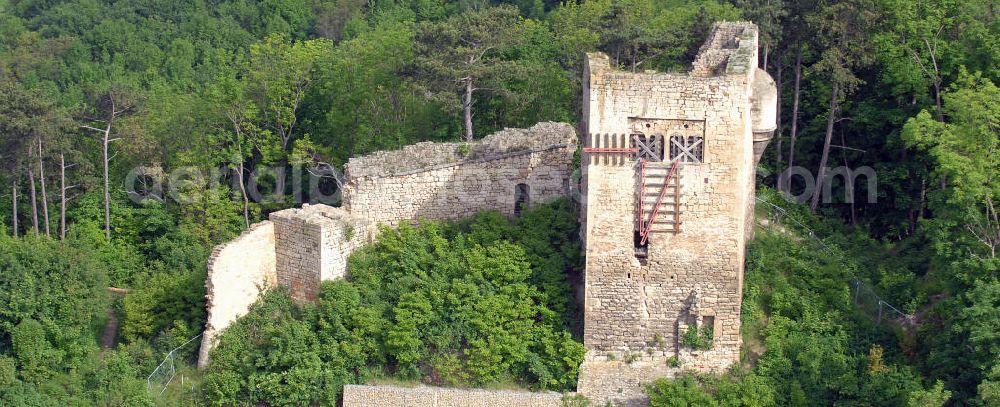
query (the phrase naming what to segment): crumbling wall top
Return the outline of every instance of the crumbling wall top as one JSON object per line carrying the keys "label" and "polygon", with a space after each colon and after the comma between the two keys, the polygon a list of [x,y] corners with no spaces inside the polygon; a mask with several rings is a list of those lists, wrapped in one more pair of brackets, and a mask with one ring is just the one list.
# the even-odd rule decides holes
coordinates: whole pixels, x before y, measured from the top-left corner
{"label": "crumbling wall top", "polygon": [[471,143],[453,143],[423,142],[406,146],[399,150],[378,152],[364,156],[351,158],[346,167],[347,178],[352,179],[366,177],[382,177],[399,175],[469,162],[486,161],[511,155],[576,144],[576,134],[574,128],[567,123],[543,122],[526,129],[518,129],[508,128]]}
{"label": "crumbling wall top", "polygon": [[[758,31],[757,26],[750,22],[716,22],[708,38],[701,47],[688,74],[655,73],[655,75],[682,78],[690,77],[707,78],[728,75],[739,75],[753,78],[755,68],[757,64]],[[611,60],[604,52],[587,53],[587,63],[585,67],[585,77],[602,76],[606,74],[627,75],[637,76],[652,73],[650,70],[643,73],[632,73],[615,69],[611,64]]]}
{"label": "crumbling wall top", "polygon": [[702,45],[694,61],[691,73],[692,76],[714,76],[722,74],[733,75],[746,75],[756,66],[757,42],[758,28],[751,22],[717,22],[713,26],[709,39]]}
{"label": "crumbling wall top", "polygon": [[360,226],[367,226],[368,222],[364,219],[354,216],[343,209],[321,204],[312,205],[308,204],[303,204],[302,208],[291,208],[273,212],[269,216],[271,221],[295,220],[310,224],[321,226],[349,226],[353,227]]}

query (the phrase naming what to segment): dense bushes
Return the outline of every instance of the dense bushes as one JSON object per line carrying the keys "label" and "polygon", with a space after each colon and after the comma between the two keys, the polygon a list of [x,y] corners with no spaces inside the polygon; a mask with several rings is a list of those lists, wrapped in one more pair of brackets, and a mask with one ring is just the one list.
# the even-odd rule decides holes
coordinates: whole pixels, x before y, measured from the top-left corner
{"label": "dense bushes", "polygon": [[96,262],[84,252],[68,244],[41,239],[15,239],[0,235],[0,339],[0,343],[9,343],[19,364],[19,372],[43,380],[53,371],[78,366],[93,345],[92,330],[101,323],[110,301],[105,289],[106,278]]}
{"label": "dense bushes", "polygon": [[[156,202],[148,202],[138,206],[122,202],[116,203],[117,236],[107,241],[97,220],[103,215],[98,211],[73,211],[70,215],[73,223],[65,241],[46,238],[0,236],[0,333],[0,405],[33,406],[66,405],[111,405],[134,406],[152,405],[154,399],[147,389],[145,378],[161,360],[164,353],[198,333],[204,323],[204,284],[208,246],[198,238],[198,225],[180,224],[175,214]],[[127,343],[116,349],[100,350],[97,342],[111,309],[121,318],[120,337]],[[106,288],[110,285],[129,289],[129,295],[113,302]],[[187,356],[197,349],[189,346]]]}
{"label": "dense bushes", "polygon": [[733,377],[723,376],[724,377],[706,375],[700,376],[690,373],[686,373],[673,380],[658,380],[646,388],[652,406],[692,407],[741,406],[762,406],[775,405],[775,390],[759,376],[749,375],[738,380]]}
{"label": "dense bushes", "polygon": [[[675,381],[659,380],[648,388],[654,406],[757,406],[848,405],[939,406],[951,395],[939,384],[926,383],[911,366],[902,346],[907,335],[899,336],[885,326],[876,325],[854,307],[848,281],[855,277],[867,279],[879,276],[881,247],[870,239],[858,238],[850,231],[843,231],[833,223],[808,214],[804,207],[785,204],[783,224],[768,230],[759,230],[748,248],[742,314],[744,340],[743,363],[724,376],[683,376]],[[804,225],[820,234],[827,246],[821,246],[803,229]],[[773,190],[763,189],[761,197],[775,198]]]}
{"label": "dense bushes", "polygon": [[343,385],[385,376],[443,385],[511,384],[546,389],[569,389],[575,386],[578,367],[584,354],[583,346],[571,336],[564,319],[570,308],[568,274],[579,266],[575,215],[565,200],[537,207],[514,221],[490,211],[460,223],[421,222],[420,227],[402,226],[395,230],[384,230],[377,242],[351,257],[352,281],[325,282],[316,304],[295,305],[283,290],[274,290],[221,336],[204,383],[206,396],[215,405],[261,401],[273,405],[334,404]]}
{"label": "dense bushes", "polygon": [[139,406],[152,404],[134,359],[122,352],[110,351],[101,359],[97,351],[96,336],[108,310],[110,299],[106,290],[107,278],[99,262],[77,242],[63,242],[31,238],[14,239],[0,234],[0,360],[0,405],[21,406],[78,405],[118,405]]}

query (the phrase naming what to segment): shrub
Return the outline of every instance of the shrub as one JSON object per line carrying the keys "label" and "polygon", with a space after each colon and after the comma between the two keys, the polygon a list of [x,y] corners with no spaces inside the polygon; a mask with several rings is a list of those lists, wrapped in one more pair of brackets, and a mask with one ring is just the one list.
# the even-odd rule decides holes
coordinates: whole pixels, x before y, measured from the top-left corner
{"label": "shrub", "polygon": [[[585,349],[569,332],[563,318],[570,293],[565,271],[579,264],[579,248],[563,241],[575,238],[575,217],[567,201],[558,201],[528,210],[521,219],[511,220],[493,211],[456,223],[424,222],[383,230],[377,242],[358,251],[350,259],[352,281],[323,282],[316,304],[299,305],[290,300],[285,289],[273,290],[221,335],[205,379],[206,397],[216,405],[256,402],[274,405],[326,404],[335,402],[344,383],[357,383],[385,372],[397,379],[418,380],[437,385],[478,386],[492,384],[514,384],[539,389],[573,389]],[[290,385],[299,390],[287,395]]]}
{"label": "shrub", "polygon": [[686,331],[682,336],[681,341],[681,345],[695,350],[708,350],[712,348],[714,335],[714,328],[710,326],[706,326],[699,330],[696,324],[689,324]]}

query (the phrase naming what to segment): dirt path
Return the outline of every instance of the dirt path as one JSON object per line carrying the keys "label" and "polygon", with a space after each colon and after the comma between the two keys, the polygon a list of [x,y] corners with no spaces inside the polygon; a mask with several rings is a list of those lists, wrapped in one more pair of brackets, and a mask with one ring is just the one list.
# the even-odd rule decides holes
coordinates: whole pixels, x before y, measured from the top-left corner
{"label": "dirt path", "polygon": [[120,322],[116,314],[113,309],[108,309],[108,318],[101,339],[102,350],[106,350],[110,349],[114,346]]}
{"label": "dirt path", "polygon": [[[104,351],[113,348],[116,342],[118,332],[120,324],[119,318],[115,312],[114,306],[111,306],[107,312],[108,319],[107,319],[101,338],[102,357]],[[122,298],[131,291],[127,288],[107,287],[108,292],[110,293],[114,303]]]}

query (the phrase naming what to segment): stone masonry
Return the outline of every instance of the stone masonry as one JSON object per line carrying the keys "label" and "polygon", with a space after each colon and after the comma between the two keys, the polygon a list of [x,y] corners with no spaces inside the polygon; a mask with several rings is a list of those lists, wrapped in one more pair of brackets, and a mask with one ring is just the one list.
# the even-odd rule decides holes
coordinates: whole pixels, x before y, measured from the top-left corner
{"label": "stone masonry", "polygon": [[203,367],[207,361],[208,353],[218,334],[246,312],[249,308],[260,296],[264,290],[277,284],[274,227],[271,222],[265,221],[253,225],[234,240],[215,247],[209,258],[208,265],[209,274],[206,281],[208,317],[202,340],[199,356],[199,367]]}
{"label": "stone masonry", "polygon": [[571,125],[558,123],[540,123],[529,129],[508,129],[473,143],[419,143],[396,151],[380,152],[367,156],[350,159],[346,170],[348,180],[344,193],[344,208],[356,216],[391,225],[420,218],[447,219],[466,217],[487,209],[497,210],[509,216],[514,215],[517,202],[517,185],[523,185],[527,190],[526,202],[541,202],[569,195],[573,156],[577,148],[577,135]]}
{"label": "stone masonry", "polygon": [[354,407],[562,407],[562,394],[554,392],[538,392],[506,390],[458,389],[424,386],[406,387],[383,385],[345,385],[342,405]]}
{"label": "stone masonry", "polygon": [[198,366],[204,366],[219,333],[249,309],[266,288],[278,284],[288,287],[291,297],[299,301],[312,301],[317,297],[321,281],[348,277],[347,260],[353,251],[371,241],[377,233],[379,224],[390,225],[422,219],[452,219],[470,216],[481,210],[492,209],[513,216],[518,208],[569,195],[574,153],[577,149],[577,136],[572,126],[561,123],[540,123],[528,129],[506,129],[471,143],[420,143],[395,151],[388,151],[351,159],[348,164],[343,206],[309,205],[270,213],[268,221],[256,225],[239,238],[217,247],[209,263],[207,289],[209,322],[204,333]]}
{"label": "stone masonry", "polygon": [[[648,403],[641,386],[658,378],[671,377],[683,369],[719,373],[739,360],[745,243],[752,233],[755,167],[775,128],[776,94],[774,82],[757,64],[757,28],[751,23],[717,22],[688,74],[636,73],[614,70],[606,54],[588,54],[583,76],[583,152],[581,166],[581,234],[586,254],[584,289],[584,342],[588,351],[580,372],[577,390],[598,405],[640,406]],[[569,124],[541,123],[529,129],[507,129],[472,143],[422,143],[349,160],[342,208],[314,205],[276,212],[237,239],[216,248],[209,263],[208,294],[209,315],[199,362],[203,366],[218,334],[248,308],[268,286],[285,285],[297,301],[315,300],[321,281],[349,277],[346,260],[354,250],[375,238],[379,225],[395,226],[403,222],[464,217],[489,208],[510,216],[535,203],[573,194],[577,189],[571,177],[578,136]],[[345,386],[344,406],[453,406],[555,405],[556,395],[495,391],[383,386]]]}
{"label": "stone masonry", "polygon": [[[583,156],[583,212],[581,216],[586,252],[584,341],[589,353],[582,367],[577,390],[599,404],[609,401],[625,405],[641,405],[649,403],[640,386],[659,377],[670,377],[680,369],[719,372],[738,360],[741,342],[740,315],[745,243],[752,214],[754,195],[755,143],[766,145],[774,126],[773,82],[757,65],[757,28],[750,23],[719,23],[701,50],[689,75],[621,72],[612,68],[605,54],[589,54],[584,74],[584,107],[585,147],[601,149]],[[607,153],[609,148],[636,148],[636,136],[645,141],[658,137],[663,146],[659,158],[638,159],[639,153]],[[689,329],[712,333],[712,348],[698,351],[682,346],[682,337]],[[671,204],[658,210],[656,222],[647,225],[653,205],[649,196],[664,195]],[[681,161],[669,186],[664,181],[674,159]],[[647,244],[640,245],[640,221],[649,230]]]}
{"label": "stone masonry", "polygon": [[371,241],[376,228],[369,220],[350,215],[346,210],[325,205],[305,205],[300,209],[288,209],[272,213],[269,218],[274,223],[277,279],[278,284],[288,287],[293,298],[302,301],[314,301],[317,297],[321,281],[347,277],[347,259],[353,251]]}

